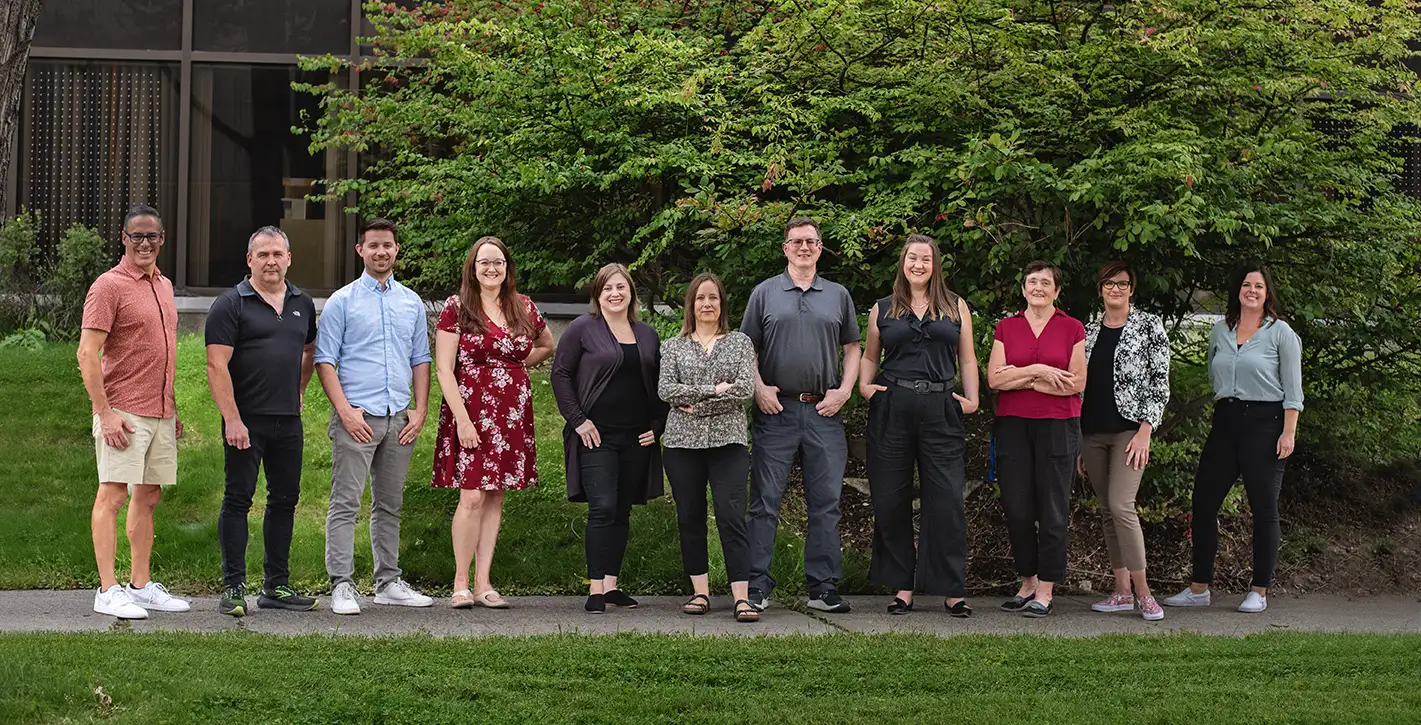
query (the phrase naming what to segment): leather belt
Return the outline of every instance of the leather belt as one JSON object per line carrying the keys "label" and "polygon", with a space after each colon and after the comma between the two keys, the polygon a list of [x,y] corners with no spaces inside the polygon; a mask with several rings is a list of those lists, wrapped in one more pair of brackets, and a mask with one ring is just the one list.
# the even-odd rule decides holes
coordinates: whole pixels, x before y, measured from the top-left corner
{"label": "leather belt", "polygon": [[895,386],[911,390],[919,394],[925,394],[946,392],[949,388],[949,384],[944,382],[936,382],[925,380],[910,380],[902,379],[887,373],[882,373],[883,379]]}
{"label": "leather belt", "polygon": [[816,394],[802,393],[800,394],[781,394],[778,396],[780,399],[793,400],[803,403],[816,403],[821,402],[824,398],[824,394]]}

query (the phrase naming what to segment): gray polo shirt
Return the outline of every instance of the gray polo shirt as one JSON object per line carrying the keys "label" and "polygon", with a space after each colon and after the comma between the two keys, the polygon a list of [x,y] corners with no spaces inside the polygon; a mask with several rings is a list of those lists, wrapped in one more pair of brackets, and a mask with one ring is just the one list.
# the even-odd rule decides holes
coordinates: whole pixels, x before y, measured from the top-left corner
{"label": "gray polo shirt", "polygon": [[816,276],[808,290],[799,289],[787,272],[761,282],[751,293],[740,330],[750,338],[758,355],[759,370],[764,383],[778,387],[784,395],[820,394],[839,385],[841,380],[840,358],[843,346],[861,341],[856,312],[850,293],[844,287]]}

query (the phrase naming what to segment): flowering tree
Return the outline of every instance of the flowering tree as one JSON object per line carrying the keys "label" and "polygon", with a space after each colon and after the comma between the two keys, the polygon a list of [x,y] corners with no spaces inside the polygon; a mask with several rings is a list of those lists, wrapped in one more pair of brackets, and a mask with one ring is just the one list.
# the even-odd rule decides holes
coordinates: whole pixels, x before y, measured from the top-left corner
{"label": "flowering tree", "polygon": [[[950,280],[981,312],[996,314],[1019,307],[1018,270],[1028,259],[1049,258],[1067,269],[1064,307],[1084,317],[1095,299],[1091,274],[1104,259],[1123,257],[1141,270],[1140,302],[1177,320],[1245,258],[1265,259],[1277,268],[1289,311],[1306,338],[1310,369],[1339,380],[1415,361],[1421,344],[1421,292],[1416,279],[1421,206],[1398,190],[1407,125],[1421,115],[1406,62],[1421,25],[1410,0],[1158,0],[1148,3],[1033,0],[546,0],[540,3],[454,0],[411,7],[372,4],[377,58],[362,65],[362,88],[314,87],[327,113],[307,120],[313,148],[353,148],[367,161],[358,178],[332,181],[331,193],[359,192],[360,210],[403,219],[410,272],[425,286],[451,287],[471,240],[495,232],[515,248],[527,287],[547,289],[577,284],[607,260],[630,262],[651,294],[666,297],[700,268],[720,271],[742,304],[750,284],[780,268],[779,233],[786,218],[804,213],[824,220],[827,274],[848,285],[862,305],[886,292],[897,247],[910,231],[935,235],[947,250]],[[318,57],[305,66],[341,71],[344,61]]]}

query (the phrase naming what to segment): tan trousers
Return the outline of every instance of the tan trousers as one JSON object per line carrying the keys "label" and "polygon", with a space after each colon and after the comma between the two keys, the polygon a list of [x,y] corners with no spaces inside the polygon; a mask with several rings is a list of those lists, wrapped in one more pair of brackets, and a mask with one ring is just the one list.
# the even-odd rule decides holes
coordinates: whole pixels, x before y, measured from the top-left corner
{"label": "tan trousers", "polygon": [[1121,433],[1085,435],[1082,450],[1082,459],[1088,477],[1099,499],[1107,548],[1113,569],[1125,568],[1131,571],[1140,571],[1146,568],[1144,540],[1135,505],[1143,473],[1128,466],[1126,449],[1135,432],[1130,431]]}

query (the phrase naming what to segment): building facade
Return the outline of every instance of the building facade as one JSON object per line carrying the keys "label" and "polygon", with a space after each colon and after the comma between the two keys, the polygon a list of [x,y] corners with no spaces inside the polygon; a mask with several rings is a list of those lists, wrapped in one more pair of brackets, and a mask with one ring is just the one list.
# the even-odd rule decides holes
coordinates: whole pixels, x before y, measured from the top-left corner
{"label": "building facade", "polygon": [[336,289],[359,272],[353,250],[358,222],[342,212],[346,202],[308,202],[305,197],[321,191],[317,180],[346,175],[359,161],[346,152],[309,153],[307,139],[290,129],[320,110],[314,97],[291,90],[292,81],[358,83],[353,71],[338,77],[298,70],[297,55],[359,55],[358,35],[371,33],[359,0],[59,0],[45,3],[32,46],[20,129],[14,144],[5,213],[14,215],[21,206],[42,213],[42,239],[52,243],[70,224],[85,223],[111,238],[129,204],[146,200],[163,214],[169,236],[159,265],[185,294],[203,295],[236,284],[246,272],[245,245],[250,232],[267,223],[284,229],[292,243],[291,280],[316,292]]}

